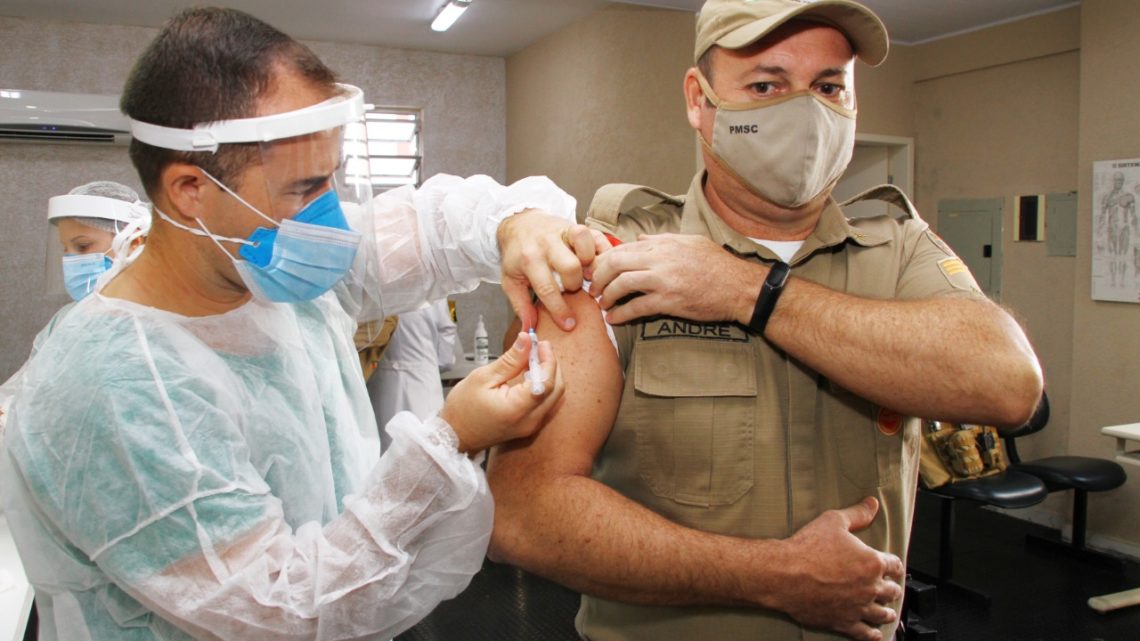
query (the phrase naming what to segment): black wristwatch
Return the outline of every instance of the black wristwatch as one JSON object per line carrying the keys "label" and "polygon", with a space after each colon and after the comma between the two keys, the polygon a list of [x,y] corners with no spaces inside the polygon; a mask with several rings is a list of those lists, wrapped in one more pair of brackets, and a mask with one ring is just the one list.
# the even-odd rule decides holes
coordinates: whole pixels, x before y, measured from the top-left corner
{"label": "black wristwatch", "polygon": [[757,335],[763,336],[767,324],[790,273],[790,268],[788,264],[778,260],[771,267],[762,287],[756,302],[752,316],[748,324],[749,331]]}

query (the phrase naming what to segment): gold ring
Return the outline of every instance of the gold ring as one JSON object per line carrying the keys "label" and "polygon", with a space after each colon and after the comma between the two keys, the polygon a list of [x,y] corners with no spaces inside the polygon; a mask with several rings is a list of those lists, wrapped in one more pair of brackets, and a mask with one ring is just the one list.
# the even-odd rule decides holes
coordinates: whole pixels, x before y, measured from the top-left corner
{"label": "gold ring", "polygon": [[561,238],[564,244],[573,249],[573,244],[569,236],[569,234],[572,228],[568,227],[562,230],[561,234]]}

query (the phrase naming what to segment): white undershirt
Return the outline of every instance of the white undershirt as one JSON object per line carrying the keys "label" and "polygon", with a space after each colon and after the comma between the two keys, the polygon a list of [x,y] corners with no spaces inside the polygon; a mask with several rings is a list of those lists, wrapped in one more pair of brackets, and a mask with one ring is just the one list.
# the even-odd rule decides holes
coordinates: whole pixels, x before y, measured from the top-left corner
{"label": "white undershirt", "polygon": [[754,242],[769,249],[779,257],[782,262],[790,263],[792,258],[804,243],[804,240],[790,241],[777,241],[754,238],[749,238]]}

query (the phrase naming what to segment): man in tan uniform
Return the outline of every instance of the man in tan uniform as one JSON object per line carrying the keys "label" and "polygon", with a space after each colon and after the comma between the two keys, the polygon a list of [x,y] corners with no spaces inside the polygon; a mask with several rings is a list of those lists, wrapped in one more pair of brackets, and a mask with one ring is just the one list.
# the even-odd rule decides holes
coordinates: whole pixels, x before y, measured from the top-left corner
{"label": "man in tan uniform", "polygon": [[[598,260],[591,293],[570,298],[580,329],[565,335],[544,318],[537,331],[556,345],[568,385],[561,406],[536,438],[497,450],[488,469],[497,508],[491,555],[553,578],[585,594],[576,627],[590,641],[887,639],[895,630],[916,485],[920,417],[993,424],[1017,424],[1029,417],[1041,393],[1041,370],[1017,322],[981,294],[965,266],[923,223],[900,194],[883,189],[908,215],[848,220],[830,194],[852,153],[855,125],[854,58],[878,65],[889,47],[883,25],[868,9],[847,0],[708,0],[697,22],[696,64],[683,83],[688,116],[704,147],[705,166],[685,196],[655,195],[650,205],[626,208],[628,186],[606,186],[595,197],[588,223],[623,241]],[[611,344],[601,314],[589,314],[600,303],[614,332]]]}

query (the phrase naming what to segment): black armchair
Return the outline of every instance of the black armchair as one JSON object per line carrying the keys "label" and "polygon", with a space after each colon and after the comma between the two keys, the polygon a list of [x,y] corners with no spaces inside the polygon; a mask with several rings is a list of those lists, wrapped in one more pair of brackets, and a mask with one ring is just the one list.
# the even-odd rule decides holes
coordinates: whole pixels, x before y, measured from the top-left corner
{"label": "black armchair", "polygon": [[1019,428],[1002,434],[1005,447],[1012,469],[1034,476],[1043,482],[1048,492],[1073,490],[1073,505],[1071,542],[1066,544],[1061,540],[1029,535],[1027,542],[1033,545],[1046,547],[1086,561],[1116,567],[1121,567],[1121,559],[1086,548],[1086,539],[1088,493],[1112,490],[1122,485],[1127,477],[1123,467],[1114,461],[1092,457],[1074,456],[1053,456],[1025,462],[1021,461],[1017,451],[1016,439],[1040,431],[1048,422],[1050,414],[1049,399],[1044,393],[1037,409],[1029,421]]}

